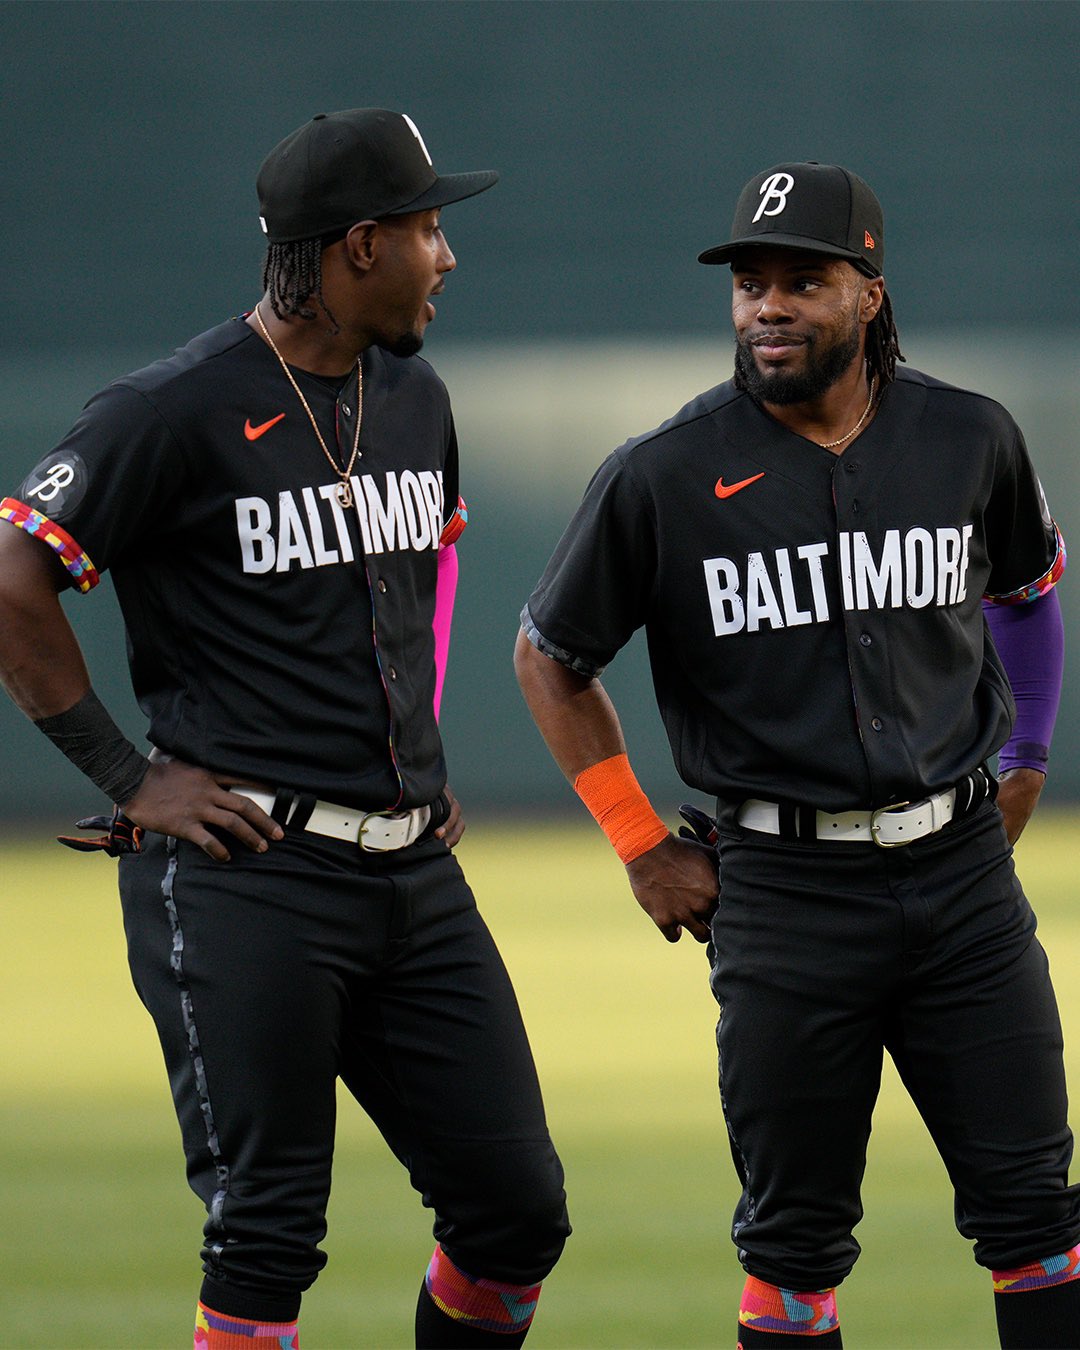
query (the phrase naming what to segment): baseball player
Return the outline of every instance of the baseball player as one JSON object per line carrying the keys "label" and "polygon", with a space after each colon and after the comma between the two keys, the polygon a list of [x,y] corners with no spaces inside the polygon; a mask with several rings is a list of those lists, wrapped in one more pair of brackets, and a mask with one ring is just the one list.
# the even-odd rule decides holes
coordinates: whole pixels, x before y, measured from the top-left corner
{"label": "baseball player", "polygon": [[[1080,1191],[1066,1180],[1071,1153],[1059,1018],[1033,915],[1014,874],[1010,849],[1039,797],[1061,682],[1061,621],[1055,590],[1066,556],[1017,426],[996,402],[896,365],[900,354],[884,279],[882,208],[864,181],[836,165],[784,164],[754,176],[739,196],[730,240],[701,254],[700,262],[731,265],[736,376],[699,396],[656,430],[627,442],[601,465],[524,611],[515,660],[525,696],[554,757],[619,852],[636,898],[671,942],[685,929],[710,946],[723,1108],[742,1191],[731,1231],[748,1278],[737,1321],[741,1346],[841,1345],[835,1288],[854,1267],[863,1167],[884,1048],[888,1049],[946,1164],[955,1190],[957,1225],[992,1278],[1002,1346],[1080,1346]],[[657,700],[682,779],[716,800],[717,826],[691,810],[692,837],[672,838],[632,775],[617,715],[598,677],[640,626],[646,628]],[[986,763],[1000,749],[1000,785]],[[1026,695],[1018,714],[1008,683]]]}
{"label": "baseball player", "polygon": [[[568,1235],[561,1167],[549,1137],[534,1066],[511,984],[452,852],[463,825],[447,781],[435,710],[452,600],[456,535],[462,526],[455,430],[445,386],[417,353],[455,261],[441,229],[441,207],[492,187],[494,171],[438,176],[419,130],[406,115],[378,108],[317,115],[274,148],[257,175],[262,226],[269,241],[262,298],[247,316],[228,320],[92,397],[70,433],[0,505],[0,669],[14,700],[123,812],[97,844],[116,854],[133,982],[157,1025],[181,1126],[189,1180],[207,1208],[195,1345],[205,1350],[296,1345],[300,1298],[322,1268],[338,1077],[377,1125],[435,1217],[437,1245],[419,1292],[417,1346],[516,1346],[524,1342],[540,1290]],[[126,623],[133,688],[149,720],[149,757],[127,742],[98,700],[57,597],[66,586],[90,592],[110,569]]]}

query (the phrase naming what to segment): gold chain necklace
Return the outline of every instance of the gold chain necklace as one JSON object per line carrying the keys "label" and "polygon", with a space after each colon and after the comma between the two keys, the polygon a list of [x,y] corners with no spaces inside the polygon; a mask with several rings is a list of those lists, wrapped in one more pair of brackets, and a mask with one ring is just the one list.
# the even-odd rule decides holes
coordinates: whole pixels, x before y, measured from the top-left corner
{"label": "gold chain necklace", "polygon": [[856,425],[847,433],[840,438],[829,443],[818,443],[822,448],[831,449],[837,447],[853,437],[863,425],[871,409],[874,400],[876,381],[876,375],[871,379],[869,400],[864,410]]}
{"label": "gold chain necklace", "polygon": [[347,510],[354,504],[350,476],[359,453],[358,448],[362,418],[363,402],[363,382],[361,358],[357,356],[357,397],[356,424],[352,451],[347,465],[343,469],[334,458],[326,444],[307,401],[280,352],[274,343],[266,327],[257,304],[254,313],[263,336],[276,357],[307,415],[319,444],[331,466],[340,479],[335,494],[340,505]]}

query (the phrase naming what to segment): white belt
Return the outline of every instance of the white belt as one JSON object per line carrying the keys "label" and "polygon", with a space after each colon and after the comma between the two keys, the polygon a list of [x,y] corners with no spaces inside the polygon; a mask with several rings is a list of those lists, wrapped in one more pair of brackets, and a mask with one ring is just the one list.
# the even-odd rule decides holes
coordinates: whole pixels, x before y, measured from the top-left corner
{"label": "white belt", "polygon": [[[401,812],[368,812],[317,800],[304,829],[309,832],[357,844],[363,851],[378,852],[398,850],[415,842],[427,826],[431,817],[430,806],[424,806]],[[275,794],[245,787],[232,787],[231,791],[247,797],[268,814],[272,814],[275,803]],[[296,802],[290,808],[286,824],[295,812]]]}
{"label": "white belt", "polygon": [[[834,814],[818,810],[814,813],[816,839],[821,840],[831,839],[848,842],[871,842],[884,848],[901,846],[938,831],[954,817],[957,789],[951,788],[915,803],[901,803],[868,811],[848,811]],[[780,835],[780,808],[776,803],[755,799],[747,799],[736,814],[737,822],[746,829]]]}

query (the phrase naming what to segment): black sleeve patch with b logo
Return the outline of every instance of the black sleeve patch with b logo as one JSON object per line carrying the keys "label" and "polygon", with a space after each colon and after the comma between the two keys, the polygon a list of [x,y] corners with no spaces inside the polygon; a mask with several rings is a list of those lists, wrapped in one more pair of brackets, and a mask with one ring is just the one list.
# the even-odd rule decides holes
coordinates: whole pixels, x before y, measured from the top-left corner
{"label": "black sleeve patch with b logo", "polygon": [[18,499],[50,519],[58,522],[77,509],[84,497],[89,483],[89,476],[82,458],[72,450],[56,450],[44,458],[31,472],[14,494]]}

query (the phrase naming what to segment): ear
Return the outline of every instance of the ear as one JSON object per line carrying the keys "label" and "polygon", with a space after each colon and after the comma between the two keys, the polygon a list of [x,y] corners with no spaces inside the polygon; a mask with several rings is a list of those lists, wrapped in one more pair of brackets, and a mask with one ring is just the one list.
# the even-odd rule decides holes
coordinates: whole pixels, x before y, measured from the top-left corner
{"label": "ear", "polygon": [[868,278],[863,280],[859,312],[860,322],[869,323],[875,318],[881,307],[883,300],[885,287],[884,278],[879,276],[872,279]]}
{"label": "ear", "polygon": [[357,223],[349,230],[343,241],[346,255],[351,263],[363,272],[369,271],[374,262],[377,248],[378,222],[374,220],[365,220]]}

